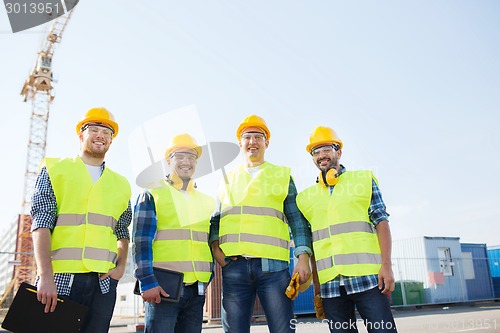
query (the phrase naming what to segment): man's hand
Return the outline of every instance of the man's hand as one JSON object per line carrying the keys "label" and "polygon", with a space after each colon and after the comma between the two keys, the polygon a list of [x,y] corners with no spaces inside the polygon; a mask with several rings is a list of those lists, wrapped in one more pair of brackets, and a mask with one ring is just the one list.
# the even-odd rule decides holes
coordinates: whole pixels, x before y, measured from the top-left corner
{"label": "man's hand", "polygon": [[44,313],[54,312],[57,304],[57,291],[55,283],[53,278],[45,277],[40,276],[39,282],[37,288],[37,298],[41,303],[45,305]]}
{"label": "man's hand", "polygon": [[385,294],[389,295],[393,290],[394,292],[395,285],[394,274],[393,276],[392,268],[389,266],[385,266],[383,265],[379,271],[378,276],[378,286],[382,293]]}
{"label": "man's hand", "polygon": [[115,280],[120,280],[123,276],[125,272],[125,267],[123,266],[116,266],[116,267],[108,271],[108,273],[104,274],[101,275],[100,280],[104,280],[105,279],[109,276],[111,278]]}
{"label": "man's hand", "polygon": [[142,293],[141,294],[144,301],[150,303],[160,303],[161,301],[161,296],[165,297],[169,297],[170,295],[163,290],[160,286],[158,286],[147,290]]}
{"label": "man's hand", "polygon": [[311,270],[309,264],[309,255],[305,253],[299,255],[297,264],[294,268],[293,273],[292,271],[292,276],[297,272],[299,273],[300,277],[300,284],[304,283],[308,280],[311,273]]}
{"label": "man's hand", "polygon": [[225,255],[223,251],[221,249],[219,245],[219,241],[217,240],[211,243],[212,254],[214,258],[219,264],[222,268],[223,267],[226,265],[225,259]]}

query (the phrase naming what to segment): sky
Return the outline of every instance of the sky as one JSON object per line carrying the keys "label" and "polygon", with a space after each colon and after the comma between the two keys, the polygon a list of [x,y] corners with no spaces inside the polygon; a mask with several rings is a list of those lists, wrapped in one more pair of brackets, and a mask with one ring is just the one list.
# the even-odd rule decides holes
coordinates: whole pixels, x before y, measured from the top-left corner
{"label": "sky", "polygon": [[[103,106],[113,112],[121,128],[106,157],[106,165],[127,177],[133,186],[133,204],[141,189],[134,183],[138,174],[151,163],[146,146],[153,147],[155,161],[160,159],[171,135],[185,130],[192,131],[199,142],[236,142],[235,131],[245,116],[256,114],[264,117],[271,132],[270,146],[266,152],[266,161],[290,167],[299,191],[314,183],[318,173],[305,149],[311,132],[317,125],[332,126],[344,143],[341,162],[348,169],[372,169],[377,178],[389,213],[393,240],[425,236],[460,237],[461,242],[500,245],[500,130],[500,2],[495,0],[387,1],[275,0],[177,1],[85,0],[76,6],[53,60],[56,96],[50,108],[46,153],[48,157],[77,156],[79,148],[74,126],[90,107]],[[3,187],[0,196],[0,231],[6,230],[21,210],[31,109],[30,103],[24,103],[19,93],[33,66],[47,25],[12,34],[6,12],[2,7],[0,11],[0,97]],[[200,190],[213,194],[222,173],[220,169],[197,180]],[[239,155],[224,170],[243,162]]]}

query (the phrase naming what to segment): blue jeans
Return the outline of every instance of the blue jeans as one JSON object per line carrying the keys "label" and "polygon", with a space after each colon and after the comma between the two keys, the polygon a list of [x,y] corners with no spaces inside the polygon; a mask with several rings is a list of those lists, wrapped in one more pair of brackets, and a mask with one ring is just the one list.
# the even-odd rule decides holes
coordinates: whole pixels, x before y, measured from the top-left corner
{"label": "blue jeans", "polygon": [[378,287],[368,290],[364,292],[347,295],[344,287],[340,287],[341,296],[333,298],[323,298],[322,301],[330,332],[357,332],[355,309],[356,307],[363,320],[368,332],[372,333],[391,332],[397,332],[388,297],[380,292]]}
{"label": "blue jeans", "polygon": [[286,297],[285,292],[290,280],[290,274],[288,269],[276,272],[262,272],[261,258],[253,259],[247,259],[240,257],[235,261],[229,260],[226,266],[222,267],[222,321],[224,332],[229,333],[246,333],[250,332],[250,322],[255,301],[256,295],[258,295],[266,316],[268,326],[271,333],[285,333],[293,332],[290,321],[293,319],[293,305],[291,300]]}
{"label": "blue jeans", "polygon": [[88,306],[88,311],[81,330],[82,333],[106,333],[108,332],[116,301],[116,289],[118,281],[110,278],[110,290],[107,294],[102,294],[99,284],[99,278],[98,273],[75,273],[70,294],[68,298],[81,304]]}
{"label": "blue jeans", "polygon": [[179,333],[192,333],[201,332],[203,320],[203,309],[205,301],[205,295],[198,295],[198,283],[188,286],[183,286],[181,297],[179,303],[167,302],[163,301],[160,303],[145,303],[145,333],[159,333],[163,332],[168,333],[172,332]]}

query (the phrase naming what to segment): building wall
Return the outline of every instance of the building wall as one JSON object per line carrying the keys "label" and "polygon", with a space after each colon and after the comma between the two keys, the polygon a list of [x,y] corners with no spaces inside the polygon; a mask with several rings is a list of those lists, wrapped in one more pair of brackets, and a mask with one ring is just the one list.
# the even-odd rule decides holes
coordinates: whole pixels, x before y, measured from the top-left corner
{"label": "building wall", "polygon": [[12,221],[8,228],[2,231],[0,235],[0,288],[2,296],[6,287],[11,281],[13,276],[14,266],[11,261],[15,259],[15,254],[9,254],[15,252],[16,248],[17,232],[17,225],[18,219],[16,216]]}

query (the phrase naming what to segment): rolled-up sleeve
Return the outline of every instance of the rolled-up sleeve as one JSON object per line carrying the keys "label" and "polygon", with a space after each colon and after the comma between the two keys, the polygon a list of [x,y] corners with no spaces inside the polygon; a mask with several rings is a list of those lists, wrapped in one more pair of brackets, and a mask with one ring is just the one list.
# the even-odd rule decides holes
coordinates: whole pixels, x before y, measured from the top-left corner
{"label": "rolled-up sleeve", "polygon": [[388,221],[389,214],[387,213],[385,204],[382,198],[381,192],[375,180],[373,178],[372,183],[372,194],[371,201],[368,212],[370,220],[375,226],[382,221],[386,220]]}
{"label": "rolled-up sleeve", "polygon": [[119,219],[115,228],[117,239],[126,239],[130,240],[130,236],[128,228],[132,220],[132,213],[131,204],[129,200],[127,209],[123,212]]}
{"label": "rolled-up sleeve", "polygon": [[55,226],[57,218],[57,202],[46,167],[43,167],[37,177],[32,198],[32,204],[30,212],[32,219],[31,231],[41,228],[46,228],[53,230]]}
{"label": "rolled-up sleeve", "polygon": [[288,194],[284,202],[284,212],[291,230],[295,246],[294,255],[297,258],[300,254],[307,253],[310,257],[312,253],[311,248],[312,247],[311,242],[312,238],[311,234],[311,230],[308,222],[300,211],[296,203],[297,191],[292,177],[290,177],[289,188]]}

